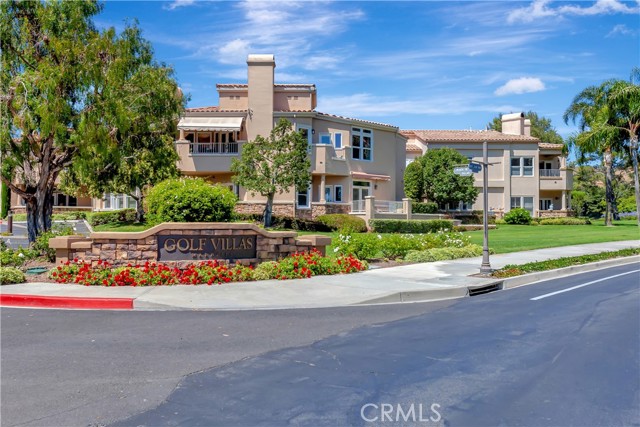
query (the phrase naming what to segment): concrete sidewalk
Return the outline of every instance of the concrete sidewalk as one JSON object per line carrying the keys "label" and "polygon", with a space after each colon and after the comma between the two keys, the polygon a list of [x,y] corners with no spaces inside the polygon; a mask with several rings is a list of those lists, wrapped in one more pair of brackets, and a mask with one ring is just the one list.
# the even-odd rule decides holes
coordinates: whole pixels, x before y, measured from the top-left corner
{"label": "concrete sidewalk", "polygon": [[[476,277],[481,263],[481,257],[426,263],[370,270],[350,275],[320,276],[310,278],[281,281],[274,280],[209,286],[205,285],[191,286],[186,285],[155,287],[88,287],[70,284],[34,283],[0,286],[0,296],[6,302],[9,295],[21,296],[25,299],[41,297],[55,297],[54,300],[108,299],[125,299],[131,301],[131,308],[141,310],[237,310],[328,307],[362,304],[425,301],[468,296],[470,291],[489,286],[508,287],[503,279]],[[516,264],[610,251],[640,246],[640,240],[570,246],[504,254],[491,256],[491,266],[496,270],[508,264]],[[562,272],[556,271],[523,276],[509,286],[560,276]],[[632,257],[611,262],[622,263],[638,261],[640,257]],[[587,269],[595,267],[572,267],[568,270]],[[84,308],[92,308],[90,304]]]}

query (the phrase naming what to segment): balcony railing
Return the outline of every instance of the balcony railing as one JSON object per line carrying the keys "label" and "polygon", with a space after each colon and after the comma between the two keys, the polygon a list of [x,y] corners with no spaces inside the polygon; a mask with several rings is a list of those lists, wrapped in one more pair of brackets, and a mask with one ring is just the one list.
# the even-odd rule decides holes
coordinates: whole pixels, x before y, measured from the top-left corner
{"label": "balcony railing", "polygon": [[540,177],[560,177],[560,169],[539,169]]}
{"label": "balcony railing", "polygon": [[403,203],[400,201],[392,201],[376,200],[374,206],[376,212],[383,213],[403,213]]}
{"label": "balcony railing", "polygon": [[189,143],[189,153],[192,155],[233,155],[238,154],[239,150],[239,146],[238,142],[233,142],[223,143],[217,142],[219,143]]}
{"label": "balcony railing", "polygon": [[365,210],[365,200],[353,200],[352,203],[351,212],[364,212]]}

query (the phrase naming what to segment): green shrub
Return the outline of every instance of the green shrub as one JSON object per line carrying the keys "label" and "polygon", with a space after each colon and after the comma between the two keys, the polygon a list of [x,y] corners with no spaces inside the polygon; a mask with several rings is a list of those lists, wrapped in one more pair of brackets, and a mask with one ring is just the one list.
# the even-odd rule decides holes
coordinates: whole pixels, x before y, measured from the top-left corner
{"label": "green shrub", "polygon": [[390,259],[403,258],[411,250],[416,250],[423,249],[422,241],[419,237],[415,237],[411,235],[395,234],[387,234],[380,239],[379,246],[383,257]]}
{"label": "green shrub", "polygon": [[433,202],[412,202],[412,213],[423,214],[430,214],[438,212],[438,207],[437,203]]}
{"label": "green shrub", "polygon": [[237,200],[235,194],[227,188],[219,185],[210,185],[200,178],[180,178],[178,179],[169,179],[161,182],[152,188],[146,198],[147,211],[149,220],[156,223],[165,222],[215,222],[228,221],[232,219],[235,205]]}
{"label": "green shrub", "polygon": [[507,224],[518,225],[530,225],[532,221],[531,215],[526,209],[520,208],[511,209],[505,216],[504,219]]}
{"label": "green shrub", "polygon": [[0,218],[4,218],[7,216],[10,205],[10,191],[7,185],[3,183],[1,187],[0,196]]}
{"label": "green shrub", "polygon": [[93,226],[126,222],[133,222],[135,219],[136,213],[135,209],[124,209],[120,210],[95,212],[88,215],[88,222]]}
{"label": "green shrub", "polygon": [[424,186],[423,167],[419,158],[407,165],[404,174],[404,189],[406,196],[414,200],[421,200],[424,192]]}
{"label": "green shrub", "polygon": [[373,231],[381,233],[426,233],[440,231],[451,231],[453,228],[453,222],[450,220],[402,220],[380,219],[370,219],[370,225]]}
{"label": "green shrub", "polygon": [[367,230],[366,223],[364,219],[348,214],[324,214],[326,215],[321,215],[316,218],[316,222],[323,224],[331,231],[341,230],[347,228],[352,230],[355,232],[366,232]]}
{"label": "green shrub", "polygon": [[24,273],[20,270],[14,267],[0,267],[0,285],[13,284],[23,283],[27,281],[26,280]]}
{"label": "green shrub", "polygon": [[263,262],[258,265],[253,271],[253,278],[256,280],[266,280],[275,279],[278,274],[278,262],[274,261],[266,261],[268,262]]}
{"label": "green shrub", "polygon": [[617,203],[618,211],[622,213],[628,213],[637,211],[635,196],[636,195],[632,194],[628,196],[620,199]]}
{"label": "green shrub", "polygon": [[352,255],[361,260],[373,259],[378,253],[382,236],[370,233],[353,234],[348,231],[346,231],[338,236],[334,245],[334,252],[338,253],[341,255]]}
{"label": "green shrub", "polygon": [[89,213],[91,212],[83,211],[69,211],[63,213],[53,214],[52,217],[53,220],[80,220],[87,219]]}
{"label": "green shrub", "polygon": [[453,259],[473,257],[482,255],[482,247],[478,245],[473,244],[461,248],[451,247],[436,248],[419,251],[409,251],[405,257],[405,260],[411,262],[428,262],[449,260]]}
{"label": "green shrub", "polygon": [[541,225],[590,225],[591,221],[587,218],[560,217],[561,218],[543,218],[536,221]]}
{"label": "green shrub", "polygon": [[0,255],[0,266],[11,266],[20,267],[27,261],[35,258],[40,254],[34,250],[29,248],[25,249],[24,248],[14,249],[9,248],[5,245],[1,248]]}
{"label": "green shrub", "polygon": [[71,226],[59,226],[55,225],[50,231],[44,232],[37,236],[35,242],[31,243],[31,248],[39,255],[44,256],[49,262],[54,262],[56,258],[56,250],[49,247],[49,240],[54,237],[72,235],[76,234]]}

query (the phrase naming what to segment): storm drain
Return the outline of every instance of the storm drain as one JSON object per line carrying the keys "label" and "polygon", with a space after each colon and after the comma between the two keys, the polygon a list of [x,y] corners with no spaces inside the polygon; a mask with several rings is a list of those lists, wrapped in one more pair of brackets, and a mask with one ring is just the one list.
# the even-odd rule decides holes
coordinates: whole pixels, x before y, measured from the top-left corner
{"label": "storm drain", "polygon": [[489,284],[484,286],[480,286],[472,288],[468,288],[469,296],[475,296],[485,294],[492,292],[497,291],[502,289],[502,282],[497,282],[495,283]]}

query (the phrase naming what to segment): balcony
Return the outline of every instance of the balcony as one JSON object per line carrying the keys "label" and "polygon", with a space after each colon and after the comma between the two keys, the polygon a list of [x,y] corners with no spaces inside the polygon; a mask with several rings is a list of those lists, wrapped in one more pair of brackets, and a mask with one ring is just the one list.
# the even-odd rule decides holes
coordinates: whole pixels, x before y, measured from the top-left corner
{"label": "balcony", "polygon": [[571,169],[561,168],[563,169],[539,169],[540,183],[540,190],[571,190],[573,183],[573,170]]}
{"label": "balcony", "polygon": [[350,172],[345,158],[340,156],[336,151],[342,152],[345,150],[336,150],[332,145],[324,144],[315,144],[312,146],[311,157],[312,172],[330,175],[344,176],[348,176]]}
{"label": "balcony", "polygon": [[232,159],[240,156],[242,145],[247,141],[243,141],[224,143],[191,143],[187,141],[176,141],[176,150],[180,158],[177,165],[182,172],[201,172],[205,173],[220,172],[226,172],[230,171],[231,163]]}

